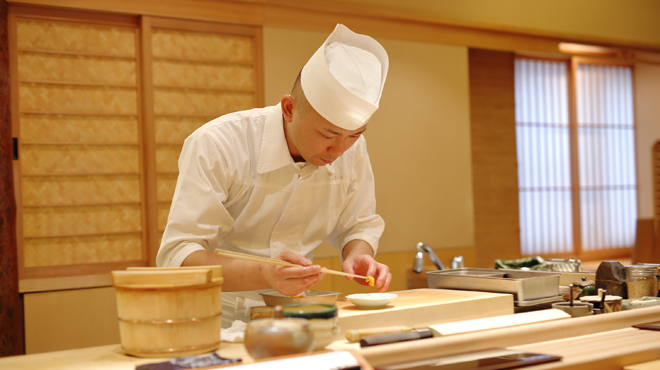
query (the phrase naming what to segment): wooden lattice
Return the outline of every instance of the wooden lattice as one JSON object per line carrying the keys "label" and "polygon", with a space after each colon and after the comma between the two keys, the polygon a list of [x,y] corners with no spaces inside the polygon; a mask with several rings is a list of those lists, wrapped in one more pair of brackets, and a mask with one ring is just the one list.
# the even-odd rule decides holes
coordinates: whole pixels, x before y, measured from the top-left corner
{"label": "wooden lattice", "polygon": [[23,208],[23,233],[25,238],[66,236],[96,234],[108,234],[141,231],[141,210],[140,204],[127,204],[123,205],[91,206]]}
{"label": "wooden lattice", "polygon": [[137,89],[132,88],[101,86],[82,86],[58,85],[35,83],[21,83],[19,90],[19,109],[24,112],[31,112],[81,114],[137,115],[138,100]]}
{"label": "wooden lattice", "polygon": [[20,116],[21,128],[21,140],[22,144],[35,143],[69,143],[92,144],[138,144],[138,117],[56,115],[30,114],[24,114]]}
{"label": "wooden lattice", "polygon": [[255,81],[252,66],[238,65],[213,64],[194,62],[162,60],[160,61],[155,61],[153,66],[154,72],[154,85],[158,86],[173,87],[190,87],[237,90],[253,90]]}
{"label": "wooden lattice", "polygon": [[158,173],[166,173],[164,174],[178,173],[178,158],[181,151],[181,146],[168,145],[166,146],[158,146],[156,150],[156,169]]}
{"label": "wooden lattice", "polygon": [[142,256],[142,197],[139,132],[139,107],[136,46],[136,29],[73,22],[17,19],[18,74],[21,185],[23,268],[31,268],[141,260]]}
{"label": "wooden lattice", "polygon": [[157,200],[160,202],[171,202],[174,192],[176,184],[177,179],[177,175],[158,174],[157,179]]}
{"label": "wooden lattice", "polygon": [[157,117],[155,121],[155,138],[157,143],[162,144],[172,144],[181,145],[188,136],[195,130],[214,117],[203,118],[171,117]]}
{"label": "wooden lattice", "polygon": [[254,93],[246,93],[183,89],[167,89],[157,88],[154,93],[154,110],[156,115],[195,116],[211,116],[215,117],[239,110],[249,109],[255,107],[256,102]]}
{"label": "wooden lattice", "polygon": [[73,53],[106,55],[111,56],[136,57],[136,43],[135,30],[132,29],[89,24],[31,20],[21,19],[17,25],[17,44],[19,50],[37,50]]}
{"label": "wooden lattice", "polygon": [[128,175],[126,176],[35,176],[25,177],[22,182],[23,202],[23,207],[34,206],[101,204],[122,203],[140,203],[140,180],[139,175]]}
{"label": "wooden lattice", "polygon": [[254,57],[254,41],[252,37],[172,30],[155,29],[152,34],[154,88],[154,103],[156,144],[157,198],[159,202],[158,217],[158,227],[162,232],[166,225],[170,204],[176,183],[176,177],[181,146],[186,137],[196,129],[208,121],[227,113],[256,107],[257,102],[255,62]]}
{"label": "wooden lattice", "polygon": [[51,238],[28,239],[24,244],[25,267],[40,267],[114,262],[139,260],[141,256],[141,246],[142,242],[139,234],[128,234],[124,235],[110,235],[79,237]]}
{"label": "wooden lattice", "polygon": [[184,59],[200,61],[228,62],[241,63],[253,63],[253,38],[242,36],[223,35],[210,33],[196,32],[184,32],[173,30],[167,30],[161,29],[153,31],[152,48],[154,57],[159,58],[165,58]]}
{"label": "wooden lattice", "polygon": [[[69,265],[101,264],[145,260],[143,225],[151,225],[149,217],[157,217],[158,231],[153,235],[160,238],[165,227],[178,173],[178,159],[184,139],[206,122],[227,113],[256,107],[258,99],[258,62],[254,35],[222,34],[222,30],[200,32],[151,28],[151,48],[141,53],[151,54],[152,66],[139,66],[138,29],[128,23],[115,26],[98,22],[49,18],[44,14],[33,19],[25,16],[16,18],[16,53],[18,89],[20,162],[20,206],[23,268],[40,276],[52,274],[52,267],[65,268]],[[152,184],[145,184],[145,172],[156,166],[155,191],[159,209],[153,214],[143,214],[143,201],[154,195],[143,190],[154,189]],[[145,90],[153,96],[153,123],[149,108],[140,106]],[[153,80],[142,85],[144,68],[149,69]],[[144,145],[155,140],[155,153],[141,153],[154,145]],[[153,131],[156,137],[147,137]]]}
{"label": "wooden lattice", "polygon": [[67,83],[73,82],[91,84],[124,85],[135,86],[137,79],[136,64],[134,59],[122,59],[102,57],[94,57],[75,55],[43,54],[31,52],[23,52],[19,54],[18,67],[20,80],[39,81],[59,81]]}
{"label": "wooden lattice", "polygon": [[[158,227],[159,231],[163,231],[164,230],[166,226],[170,208],[170,203],[159,203],[158,208]],[[162,238],[162,234],[161,232],[161,236]]]}
{"label": "wooden lattice", "polygon": [[139,148],[135,146],[127,146],[95,145],[91,146],[71,145],[23,145],[21,155],[21,167],[23,175],[38,175],[59,174],[63,175],[76,174],[116,174],[139,173]]}

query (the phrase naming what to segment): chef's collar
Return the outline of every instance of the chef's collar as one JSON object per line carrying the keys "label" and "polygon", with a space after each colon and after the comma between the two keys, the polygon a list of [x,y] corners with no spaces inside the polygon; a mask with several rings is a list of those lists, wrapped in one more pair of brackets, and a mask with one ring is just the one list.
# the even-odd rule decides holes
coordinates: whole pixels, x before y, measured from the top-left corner
{"label": "chef's collar", "polygon": [[342,24],[337,24],[334,30],[320,47],[312,56],[302,70],[301,75],[301,86],[306,97],[311,106],[324,118],[336,126],[348,130],[355,130],[363,126],[378,108],[379,102],[388,71],[388,56],[383,47],[371,37],[355,33]]}
{"label": "chef's collar", "polygon": [[295,163],[289,151],[285,136],[281,104],[277,104],[269,112],[267,116],[264,129],[261,144],[261,148],[257,168],[257,173],[261,174],[276,170],[283,167],[296,164]]}

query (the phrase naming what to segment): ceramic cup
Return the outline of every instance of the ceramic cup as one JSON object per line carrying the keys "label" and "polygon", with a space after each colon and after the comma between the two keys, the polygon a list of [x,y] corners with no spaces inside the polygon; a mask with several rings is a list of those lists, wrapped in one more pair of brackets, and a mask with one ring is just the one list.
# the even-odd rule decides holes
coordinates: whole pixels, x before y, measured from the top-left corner
{"label": "ceramic cup", "polygon": [[337,313],[338,311],[336,305],[328,304],[295,304],[291,305],[285,305],[281,306],[283,318],[296,318],[305,319],[308,321],[314,336],[314,343],[313,350],[319,350],[325,348],[327,345],[336,340],[339,333],[339,326]]}
{"label": "ceramic cup", "polygon": [[247,352],[255,359],[311,352],[313,344],[313,334],[311,329],[307,320],[294,318],[290,318],[276,319],[268,318],[251,321],[248,325],[245,333],[244,344]]}

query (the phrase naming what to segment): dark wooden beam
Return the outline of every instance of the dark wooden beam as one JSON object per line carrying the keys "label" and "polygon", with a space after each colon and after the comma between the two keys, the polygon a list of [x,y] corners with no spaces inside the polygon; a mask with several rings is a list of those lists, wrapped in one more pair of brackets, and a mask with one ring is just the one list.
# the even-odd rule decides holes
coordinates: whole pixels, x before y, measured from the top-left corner
{"label": "dark wooden beam", "polygon": [[13,183],[13,150],[10,99],[8,46],[8,4],[6,0],[0,0],[0,303],[0,356],[20,355],[25,353],[23,303],[18,290],[18,269],[16,239],[16,207]]}

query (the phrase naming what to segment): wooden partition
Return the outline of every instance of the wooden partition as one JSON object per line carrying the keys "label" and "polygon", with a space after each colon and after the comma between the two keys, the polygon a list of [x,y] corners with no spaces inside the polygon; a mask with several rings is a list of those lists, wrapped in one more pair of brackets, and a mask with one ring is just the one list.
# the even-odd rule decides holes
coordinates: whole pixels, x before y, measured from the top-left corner
{"label": "wooden partition", "polygon": [[207,121],[228,113],[263,106],[263,93],[261,71],[261,32],[258,28],[223,25],[157,18],[151,20],[151,65],[146,67],[152,69],[149,73],[153,75],[153,125],[155,148],[155,158],[157,214],[157,241],[152,250],[156,250],[165,228],[178,173],[177,161],[185,138]]}
{"label": "wooden partition", "polygon": [[16,107],[13,117],[13,136],[18,139],[18,162],[15,184],[18,208],[17,231],[20,286],[23,292],[110,285],[108,271],[134,266],[155,265],[155,256],[166,221],[178,171],[177,160],[184,139],[195,129],[211,119],[232,111],[263,105],[260,28],[213,23],[16,6],[11,8],[9,16],[12,100]]}
{"label": "wooden partition", "polygon": [[34,9],[15,9],[10,27],[14,33],[16,49],[10,51],[18,73],[12,76],[12,90],[16,91],[18,110],[13,114],[18,142],[19,183],[17,183],[19,272],[21,279],[27,279],[96,273],[143,263],[146,245],[143,232],[144,213],[142,193],[139,93],[138,78],[138,31],[136,21],[130,17],[110,17],[101,21],[97,18],[66,12],[55,12],[62,17],[70,17],[70,20],[50,19]]}
{"label": "wooden partition", "polygon": [[479,267],[493,268],[496,258],[508,259],[521,257],[520,248],[518,209],[518,194],[515,119],[514,84],[514,54],[510,53],[470,48],[469,55],[471,126],[475,228],[475,245],[478,251],[477,262]]}

